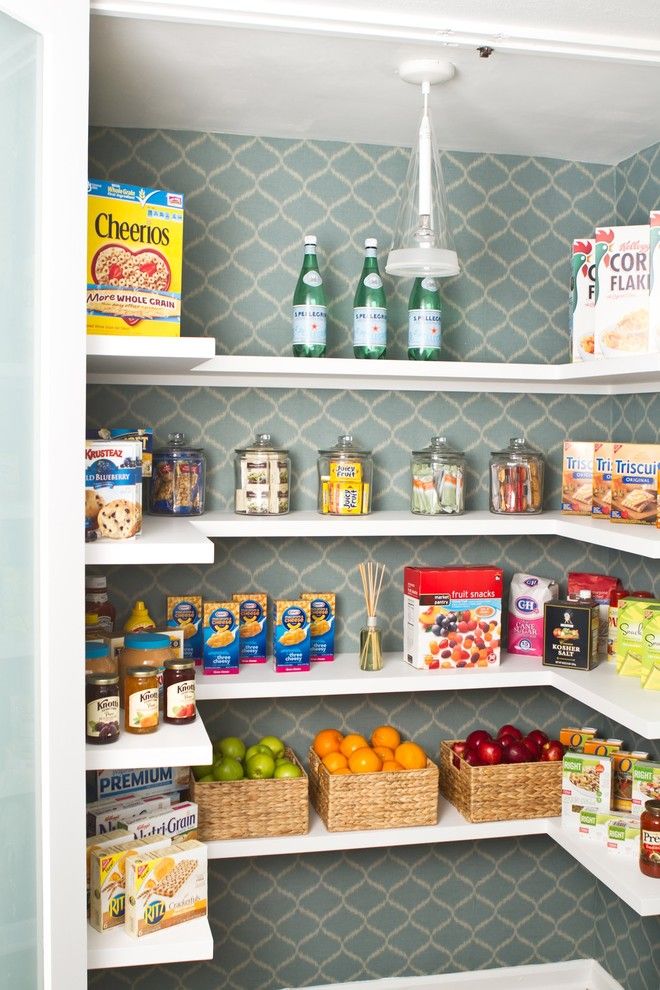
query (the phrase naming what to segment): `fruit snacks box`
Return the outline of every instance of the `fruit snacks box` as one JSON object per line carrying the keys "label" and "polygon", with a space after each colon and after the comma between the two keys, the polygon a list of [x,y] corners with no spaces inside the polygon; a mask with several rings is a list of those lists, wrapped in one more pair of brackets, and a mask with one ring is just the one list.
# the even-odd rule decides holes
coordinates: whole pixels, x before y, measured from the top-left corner
{"label": "fruit snacks box", "polygon": [[660,352],[660,210],[653,210],[650,215],[650,286],[649,309],[649,352]]}
{"label": "fruit snacks box", "polygon": [[303,600],[276,600],[274,604],[275,612],[274,635],[274,667],[277,672],[309,671],[311,646],[310,627],[310,602]]}
{"label": "fruit snacks box", "polygon": [[214,675],[238,674],[240,645],[239,625],[240,603],[236,601],[226,602],[205,602],[204,607],[203,635],[204,639],[203,654],[203,674]]}
{"label": "fruit snacks box", "polygon": [[609,757],[573,752],[564,754],[562,774],[562,822],[572,828],[579,826],[580,813],[583,808],[590,808],[599,814],[609,814],[611,805],[611,761]]}
{"label": "fruit snacks box", "polygon": [[104,769],[96,771],[95,786],[93,786],[93,799],[99,800],[119,795],[148,793],[157,794],[166,794],[187,789],[189,782],[189,768],[185,766],[178,767],[163,767],[128,769]]}
{"label": "fruit snacks box", "polygon": [[132,819],[128,822],[121,821],[119,824],[128,828],[134,833],[137,838],[146,838],[153,835],[159,835],[182,841],[186,839],[196,839],[198,826],[198,805],[193,802],[183,802],[171,805],[168,809],[154,813],[136,820]]}
{"label": "fruit snacks box", "polygon": [[184,633],[184,659],[193,659],[198,666],[202,664],[203,648],[203,635],[202,600],[201,596],[190,595],[188,596],[168,596],[166,602],[166,625],[170,628],[182,628]]}
{"label": "fruit snacks box", "polygon": [[643,751],[633,751],[629,752],[620,750],[618,752],[611,754],[612,764],[612,801],[611,806],[613,811],[630,813],[632,808],[632,797],[633,769],[636,762],[648,760],[649,754]]}
{"label": "fruit snacks box", "polygon": [[142,445],[134,441],[88,441],[85,445],[85,541],[90,542],[103,539],[124,540],[133,538],[140,533],[142,522]]}
{"label": "fruit snacks box", "polygon": [[595,354],[607,357],[617,357],[648,353],[649,305],[649,225],[605,228],[596,230],[595,263],[596,279],[594,316]]}
{"label": "fruit snacks box", "polygon": [[112,183],[90,179],[88,183],[87,333],[92,334],[155,336],[180,336],[183,235],[183,194],[120,183]]}
{"label": "fruit snacks box", "polygon": [[115,441],[128,441],[139,442],[142,446],[142,478],[150,478],[152,473],[153,439],[153,428],[128,429],[120,428],[100,428],[88,429],[86,435],[87,440],[99,440],[104,442]]}
{"label": "fruit snacks box", "polygon": [[174,844],[161,855],[152,856],[147,853],[130,857],[127,862],[126,881],[126,932],[135,938],[200,917],[205,917],[207,913],[207,849],[203,843],[196,841],[188,841]]}
{"label": "fruit snacks box", "polygon": [[138,839],[133,838],[96,851],[90,856],[90,923],[95,930],[101,932],[123,924],[125,916],[125,885],[126,881],[125,866],[127,857],[132,854],[136,854],[150,847],[150,851],[163,848],[171,844],[170,838],[153,837]]}
{"label": "fruit snacks box", "polygon": [[334,643],[336,608],[336,597],[334,593],[302,593],[300,596],[301,600],[308,602],[310,609],[310,656],[312,662],[328,662],[334,660]]}
{"label": "fruit snacks box", "polygon": [[658,491],[658,463],[660,459],[660,445],[650,444],[625,444],[613,443],[611,522],[655,525],[657,521]]}
{"label": "fruit snacks box", "polygon": [[637,818],[625,816],[610,816],[604,828],[604,840],[606,849],[610,852],[632,858],[639,856],[640,833],[640,824]]}
{"label": "fruit snacks box", "polygon": [[648,607],[643,614],[642,627],[641,672],[640,676],[642,687],[647,690],[660,691],[660,602],[656,608]]}
{"label": "fruit snacks box", "polygon": [[267,658],[267,627],[268,605],[267,595],[262,593],[248,594],[233,594],[233,601],[239,605],[239,661],[244,664],[253,663],[265,663]]}
{"label": "fruit snacks box", "polygon": [[650,800],[660,800],[660,762],[640,761],[634,764],[632,774],[632,786],[631,813],[633,817],[639,818],[644,810],[645,803]]}
{"label": "fruit snacks box", "polygon": [[592,517],[599,519],[609,519],[611,510],[612,488],[612,466],[613,446],[611,442],[598,442],[594,442],[593,470],[593,486]]}
{"label": "fruit snacks box", "polygon": [[594,251],[595,243],[592,237],[572,241],[569,317],[569,324],[571,344],[571,358],[573,362],[580,362],[594,359],[595,255]]}
{"label": "fruit snacks box", "polygon": [[88,836],[102,834],[112,831],[121,820],[123,828],[128,829],[130,822],[155,812],[164,810],[170,807],[172,802],[169,795],[163,795],[139,796],[131,795],[118,797],[88,804],[86,812]]}
{"label": "fruit snacks box", "polygon": [[564,441],[563,448],[562,498],[561,511],[568,514],[590,515],[592,511],[593,493],[593,472],[594,442]]}
{"label": "fruit snacks box", "polygon": [[503,574],[499,567],[408,567],[404,570],[404,660],[413,667],[419,669],[462,669],[495,667],[500,664],[500,650]]}

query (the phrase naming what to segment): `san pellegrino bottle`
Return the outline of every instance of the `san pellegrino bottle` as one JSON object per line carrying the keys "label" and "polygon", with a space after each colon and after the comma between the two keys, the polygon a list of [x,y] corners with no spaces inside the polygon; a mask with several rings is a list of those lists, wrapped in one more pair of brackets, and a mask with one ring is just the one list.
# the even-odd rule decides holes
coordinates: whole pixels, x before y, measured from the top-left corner
{"label": "san pellegrino bottle", "polygon": [[364,263],[354,298],[353,319],[353,350],[356,358],[377,359],[385,357],[386,353],[387,318],[386,299],[382,281],[379,273],[377,255],[377,239],[368,237],[365,241],[365,250]]}
{"label": "san pellegrino bottle", "polygon": [[304,241],[304,259],[293,297],[293,355],[304,357],[321,357],[325,355],[326,347],[326,318],[327,310],[322,278],[319,272],[316,250],[317,240],[314,235],[306,235]]}
{"label": "san pellegrino bottle", "polygon": [[417,277],[414,282],[409,301],[408,316],[408,360],[440,360],[441,338],[441,307],[437,280],[432,277]]}

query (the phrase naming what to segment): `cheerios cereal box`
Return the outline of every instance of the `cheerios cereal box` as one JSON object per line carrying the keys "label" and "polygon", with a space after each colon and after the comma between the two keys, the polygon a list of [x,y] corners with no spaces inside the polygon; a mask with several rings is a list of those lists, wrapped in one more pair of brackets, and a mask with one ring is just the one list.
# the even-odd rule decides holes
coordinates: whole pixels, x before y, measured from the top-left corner
{"label": "cheerios cereal box", "polygon": [[127,184],[89,179],[88,186],[87,333],[92,334],[162,336],[180,336],[183,234],[183,194]]}
{"label": "cheerios cereal box", "polygon": [[240,645],[239,624],[240,603],[235,601],[223,602],[204,602],[204,620],[203,633],[204,637],[203,658],[204,674],[219,675],[239,673],[239,649]]}
{"label": "cheerios cereal box", "polygon": [[571,358],[574,363],[594,359],[594,308],[595,288],[594,237],[586,237],[572,242],[569,323],[571,343]]}
{"label": "cheerios cereal box", "polygon": [[650,288],[649,311],[649,352],[660,352],[660,210],[653,210],[650,215]]}
{"label": "cheerios cereal box", "polygon": [[334,660],[335,607],[336,597],[334,593],[302,593],[300,597],[304,601],[309,602],[310,610],[310,634],[311,638],[310,657],[313,662],[325,662]]}
{"label": "cheerios cereal box", "polygon": [[595,255],[596,281],[594,314],[596,354],[605,357],[619,357],[647,353],[649,333],[649,255],[650,237],[648,224],[597,229]]}
{"label": "cheerios cereal box", "polygon": [[265,663],[267,658],[267,595],[263,593],[238,593],[233,595],[233,601],[239,605],[239,659],[241,664],[254,663]]}
{"label": "cheerios cereal box", "polygon": [[275,600],[274,648],[274,663],[276,672],[310,671],[310,602],[303,600]]}

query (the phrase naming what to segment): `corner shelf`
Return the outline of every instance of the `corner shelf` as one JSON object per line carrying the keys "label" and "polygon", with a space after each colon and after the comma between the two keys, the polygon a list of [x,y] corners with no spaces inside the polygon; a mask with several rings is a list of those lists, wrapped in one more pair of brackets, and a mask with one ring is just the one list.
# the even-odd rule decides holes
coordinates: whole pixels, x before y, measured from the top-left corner
{"label": "corner shelf", "polygon": [[122,732],[118,740],[110,745],[95,745],[87,743],[85,749],[85,770],[118,769],[171,766],[208,765],[212,760],[212,745],[199,713],[196,720],[189,725],[177,726],[162,721],[156,732],[140,735]]}
{"label": "corner shelf", "polygon": [[167,929],[152,933],[139,939],[133,939],[120,927],[100,933],[87,924],[87,966],[89,970],[144,965],[154,965],[178,962],[213,959],[213,938],[208,918],[199,918]]}
{"label": "corner shelf", "polygon": [[124,565],[147,564],[192,563],[212,563],[214,559],[214,546],[197,527],[188,519],[149,516],[143,518],[142,533],[134,539],[121,541],[103,540],[85,544],[85,565]]}
{"label": "corner shelf", "polygon": [[114,376],[137,375],[143,380],[149,376],[174,375],[183,375],[191,372],[201,364],[215,357],[215,339],[207,337],[163,337],[96,335],[87,335],[87,369],[90,382],[96,376],[110,373]]}

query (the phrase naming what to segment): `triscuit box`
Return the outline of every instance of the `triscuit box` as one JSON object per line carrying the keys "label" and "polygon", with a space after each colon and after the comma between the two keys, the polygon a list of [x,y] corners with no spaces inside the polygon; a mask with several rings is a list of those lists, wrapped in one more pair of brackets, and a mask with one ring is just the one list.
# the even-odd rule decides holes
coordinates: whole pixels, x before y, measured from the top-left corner
{"label": "triscuit box", "polygon": [[85,445],[85,542],[91,542],[102,539],[123,540],[134,538],[140,533],[142,524],[142,445],[134,441],[88,441]]}
{"label": "triscuit box", "polygon": [[190,595],[188,596],[168,596],[166,604],[167,611],[166,620],[166,625],[171,628],[182,628],[184,635],[184,659],[194,659],[196,665],[201,665],[203,653],[202,608],[202,596]]}
{"label": "triscuit box", "polygon": [[611,816],[605,826],[604,833],[604,840],[606,848],[609,852],[634,858],[639,856],[640,833],[640,824],[638,819],[626,816]]}
{"label": "triscuit box", "polygon": [[574,363],[594,359],[594,322],[595,272],[594,239],[590,237],[572,241],[569,324],[571,343],[571,358]]}
{"label": "triscuit box", "polygon": [[310,655],[312,662],[326,662],[334,660],[334,642],[336,607],[336,597],[334,593],[302,593],[300,596],[301,600],[309,602],[310,610],[310,634],[311,638]]}
{"label": "triscuit box", "polygon": [[592,511],[593,491],[593,477],[594,443],[573,441],[564,441],[563,448],[562,500],[561,509],[563,513],[583,515],[590,515]]}
{"label": "triscuit box", "polygon": [[226,675],[239,673],[239,658],[240,646],[239,623],[240,603],[235,601],[204,602],[203,645],[203,669],[205,675]]}
{"label": "triscuit box", "polygon": [[604,518],[609,519],[611,510],[612,490],[612,466],[613,444],[609,442],[594,442],[593,471],[593,489],[592,516],[599,519]]}
{"label": "triscuit box", "polygon": [[193,802],[182,802],[170,806],[170,808],[126,823],[122,821],[120,825],[126,825],[139,838],[144,838],[154,835],[167,836],[178,841],[197,838],[198,820],[198,805]]}
{"label": "triscuit box", "polygon": [[617,357],[648,353],[649,316],[649,225],[639,225],[596,229],[596,280],[594,313],[596,354],[608,357]]}
{"label": "triscuit box", "polygon": [[611,522],[655,525],[657,520],[658,492],[658,462],[660,458],[660,445],[651,444],[613,443]]}
{"label": "triscuit box", "polygon": [[96,771],[96,800],[100,800],[118,795],[135,794],[146,792],[153,794],[166,794],[186,789],[189,784],[189,768],[184,766],[178,767],[153,767],[130,769],[104,769]]}
{"label": "triscuit box", "polygon": [[101,427],[87,430],[86,436],[88,440],[113,441],[130,441],[142,443],[142,479],[152,477],[153,428],[128,429],[122,428],[113,428]]}
{"label": "triscuit box", "polygon": [[86,812],[87,820],[87,832],[88,836],[107,833],[116,828],[121,820],[122,827],[128,829],[130,822],[155,812],[162,811],[172,806],[169,795],[161,795],[139,796],[131,795],[92,803],[88,804]]}
{"label": "triscuit box", "polygon": [[239,657],[240,663],[265,663],[267,658],[267,628],[268,602],[267,595],[263,593],[239,593],[233,595],[233,601],[239,604]]}
{"label": "triscuit box", "polygon": [[309,671],[311,646],[310,631],[310,605],[308,601],[300,600],[276,600],[274,604],[275,615],[274,632],[274,667],[277,672]]}
{"label": "triscuit box", "polygon": [[105,182],[91,179],[88,184],[87,333],[136,336],[180,336],[183,236],[183,194],[120,183]]}
{"label": "triscuit box", "polygon": [[149,846],[150,850],[163,849],[171,844],[170,838],[153,837],[123,841],[92,853],[90,857],[90,923],[95,930],[101,932],[123,924],[125,916],[125,866],[128,855],[144,851]]}
{"label": "triscuit box", "polygon": [[660,352],[660,210],[653,210],[650,215],[650,287],[649,310],[649,352]]}
{"label": "triscuit box", "polygon": [[126,932],[135,938],[200,917],[205,917],[207,913],[207,848],[202,842],[188,841],[174,844],[161,855],[152,857],[148,854],[133,856],[128,859],[126,874]]}
{"label": "triscuit box", "polygon": [[631,814],[638,819],[644,811],[645,803],[650,800],[660,801],[660,762],[640,761],[634,764],[632,774],[632,787]]}
{"label": "triscuit box", "polygon": [[562,822],[572,828],[579,826],[580,811],[584,808],[591,808],[601,814],[609,814],[611,805],[611,760],[605,757],[574,752],[567,752],[563,758],[562,783]]}
{"label": "triscuit box", "polygon": [[660,603],[657,603],[657,607],[649,607],[644,611],[642,623],[641,674],[641,684],[644,689],[649,690],[660,691]]}

